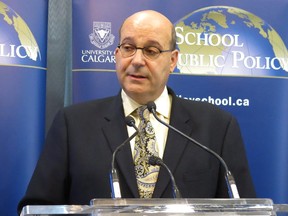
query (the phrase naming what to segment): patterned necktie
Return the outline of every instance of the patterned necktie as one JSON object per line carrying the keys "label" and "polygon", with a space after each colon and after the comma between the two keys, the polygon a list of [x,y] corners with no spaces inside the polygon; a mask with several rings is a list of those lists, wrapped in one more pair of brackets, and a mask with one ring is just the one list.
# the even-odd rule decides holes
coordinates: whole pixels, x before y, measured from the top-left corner
{"label": "patterned necktie", "polygon": [[151,198],[153,193],[158,176],[159,166],[151,166],[148,162],[149,157],[152,155],[158,156],[158,149],[156,144],[156,140],[154,128],[153,128],[149,119],[149,112],[146,106],[142,106],[137,109],[137,112],[140,118],[139,131],[140,133],[135,137],[134,160],[135,170],[140,198]]}

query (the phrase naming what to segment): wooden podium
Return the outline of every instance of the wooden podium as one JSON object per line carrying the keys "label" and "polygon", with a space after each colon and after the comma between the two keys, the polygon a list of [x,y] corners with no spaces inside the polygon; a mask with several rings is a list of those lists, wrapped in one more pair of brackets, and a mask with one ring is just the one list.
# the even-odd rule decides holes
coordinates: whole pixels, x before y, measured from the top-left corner
{"label": "wooden podium", "polygon": [[67,215],[85,215],[89,216],[104,215],[112,215],[128,216],[137,215],[141,216],[158,215],[164,216],[165,215],[201,215],[208,216],[249,215],[265,216],[266,215],[288,215],[288,204],[273,204],[273,201],[269,199],[92,199],[90,205],[41,205],[43,206],[36,205],[26,206],[22,209],[21,216],[34,216]]}

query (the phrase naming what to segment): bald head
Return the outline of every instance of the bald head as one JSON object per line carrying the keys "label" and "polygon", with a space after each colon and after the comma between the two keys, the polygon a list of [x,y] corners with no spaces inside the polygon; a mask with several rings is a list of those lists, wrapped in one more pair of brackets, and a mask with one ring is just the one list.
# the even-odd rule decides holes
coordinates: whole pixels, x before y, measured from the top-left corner
{"label": "bald head", "polygon": [[123,23],[120,28],[119,33],[119,40],[121,43],[123,31],[127,31],[125,30],[130,27],[133,26],[134,30],[141,29],[146,29],[146,31],[161,31],[161,33],[166,34],[167,39],[170,41],[170,45],[169,49],[174,50],[176,49],[176,34],[174,26],[168,18],[162,14],[156,11],[152,10],[146,10],[138,12],[137,12],[128,17]]}

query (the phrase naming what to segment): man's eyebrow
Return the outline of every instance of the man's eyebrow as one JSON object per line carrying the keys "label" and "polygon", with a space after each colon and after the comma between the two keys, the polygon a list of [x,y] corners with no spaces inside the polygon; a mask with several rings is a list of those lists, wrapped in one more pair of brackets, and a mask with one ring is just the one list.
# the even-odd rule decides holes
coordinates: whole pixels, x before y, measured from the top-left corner
{"label": "man's eyebrow", "polygon": [[134,40],[130,37],[125,37],[121,42],[121,43],[125,42],[128,43],[126,42],[131,42],[131,44]]}
{"label": "man's eyebrow", "polygon": [[153,40],[149,40],[151,41],[147,41],[147,44],[149,44],[149,46],[153,46],[162,48],[161,44],[157,41]]}
{"label": "man's eyebrow", "polygon": [[[155,40],[149,40],[144,43],[146,48],[148,46],[153,46],[157,47],[162,48],[161,44],[157,41]],[[125,37],[121,42],[122,43],[129,43],[133,44],[137,45],[136,44],[133,38],[129,37]]]}

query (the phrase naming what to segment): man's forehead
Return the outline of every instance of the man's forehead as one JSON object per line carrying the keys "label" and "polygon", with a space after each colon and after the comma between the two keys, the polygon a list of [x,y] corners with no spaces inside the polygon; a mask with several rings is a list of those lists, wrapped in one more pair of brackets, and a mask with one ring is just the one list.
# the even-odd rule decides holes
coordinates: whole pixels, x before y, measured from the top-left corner
{"label": "man's forehead", "polygon": [[149,32],[156,31],[161,32],[166,31],[170,31],[170,29],[171,25],[169,20],[163,18],[162,15],[160,18],[158,12],[156,15],[152,13],[151,17],[147,14],[143,13],[139,13],[126,19],[123,24],[121,30],[129,31],[130,28],[130,30],[145,31]]}
{"label": "man's forehead", "polygon": [[171,31],[169,31],[164,29],[142,28],[129,28],[128,26],[126,27],[123,26],[123,27],[120,33],[120,37],[121,41],[136,41],[134,42],[140,41],[144,41],[151,44],[162,44],[162,43],[170,40],[171,38]]}

